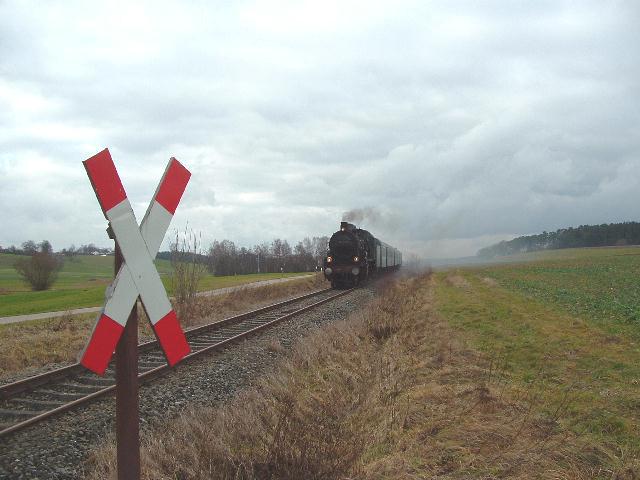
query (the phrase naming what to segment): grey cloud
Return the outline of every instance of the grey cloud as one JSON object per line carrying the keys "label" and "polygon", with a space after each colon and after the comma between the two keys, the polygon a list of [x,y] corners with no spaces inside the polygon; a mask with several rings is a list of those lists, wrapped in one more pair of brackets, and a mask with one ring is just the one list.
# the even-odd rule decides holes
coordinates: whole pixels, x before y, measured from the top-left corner
{"label": "grey cloud", "polygon": [[[322,11],[300,14],[292,4],[267,10],[251,1],[233,6],[192,3],[181,6],[142,4],[116,19],[101,5],[77,9],[80,4],[37,6],[5,2],[0,7],[0,126],[0,166],[32,162],[36,170],[27,181],[13,174],[1,183],[0,206],[5,207],[20,193],[22,201],[0,231],[0,244],[50,236],[56,247],[75,242],[71,231],[96,244],[105,244],[103,224],[80,162],[106,146],[110,147],[138,216],[142,215],[169,156],[177,156],[194,174],[174,222],[202,230],[207,238],[231,238],[244,245],[278,236],[294,239],[333,232],[345,211],[370,208],[380,214],[363,218],[383,240],[426,254],[449,254],[454,244],[466,254],[501,235],[536,232],[573,224],[638,219],[637,196],[640,108],[634,100],[640,91],[639,8],[631,2],[453,2],[436,5],[425,2],[357,6],[341,4],[338,17]],[[26,108],[15,94],[25,92],[42,101]],[[64,189],[48,204],[41,197],[57,189]],[[58,168],[37,172],[44,160]],[[92,31],[99,18],[102,31]]]}

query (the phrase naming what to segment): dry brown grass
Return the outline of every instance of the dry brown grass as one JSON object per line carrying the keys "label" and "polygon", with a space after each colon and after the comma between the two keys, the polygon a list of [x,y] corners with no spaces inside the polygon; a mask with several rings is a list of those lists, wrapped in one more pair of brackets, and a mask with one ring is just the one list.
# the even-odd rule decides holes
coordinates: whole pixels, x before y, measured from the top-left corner
{"label": "dry brown grass", "polygon": [[[74,362],[86,344],[95,322],[95,314],[69,315],[63,317],[4,325],[0,325],[0,380],[16,373],[30,370],[59,362]],[[191,316],[181,320],[183,327],[194,326],[217,320],[315,290],[328,287],[327,282],[322,279],[321,274],[306,278],[254,288],[245,288],[231,293],[208,297],[198,297]],[[139,337],[141,341],[153,339],[154,335],[142,308],[139,308]]]}
{"label": "dry brown grass", "polygon": [[487,276],[481,278],[481,280],[482,282],[490,287],[494,287],[498,286],[498,282],[494,279],[490,277],[485,277]]}
{"label": "dry brown grass", "polygon": [[465,278],[460,275],[451,274],[446,277],[446,282],[451,285],[455,287],[460,288],[464,290],[471,290],[471,285]]}
{"label": "dry brown grass", "polygon": [[305,294],[315,290],[326,288],[330,285],[324,279],[321,273],[317,273],[311,276],[285,282],[271,284],[258,287],[252,287],[246,286],[227,294],[197,297],[190,316],[180,319],[184,326],[195,326],[224,318],[264,306],[293,297]]}
{"label": "dry brown grass", "polygon": [[[534,381],[526,390],[514,388],[495,360],[486,359],[471,348],[433,312],[429,277],[402,280],[365,310],[344,321],[324,328],[301,342],[276,372],[225,405],[187,413],[143,438],[143,479],[258,479],[507,478],[587,479],[596,477],[606,469],[606,454],[582,443],[562,425],[561,420],[572,399],[567,397],[557,405],[542,405]],[[95,452],[91,461],[89,478],[114,478],[114,450],[112,442]]]}
{"label": "dry brown grass", "polygon": [[91,330],[94,319],[94,315],[73,316],[69,314],[61,317],[51,319],[4,325],[0,327],[0,379],[16,373],[23,370],[41,367],[51,363],[76,361],[76,355],[82,349]]}

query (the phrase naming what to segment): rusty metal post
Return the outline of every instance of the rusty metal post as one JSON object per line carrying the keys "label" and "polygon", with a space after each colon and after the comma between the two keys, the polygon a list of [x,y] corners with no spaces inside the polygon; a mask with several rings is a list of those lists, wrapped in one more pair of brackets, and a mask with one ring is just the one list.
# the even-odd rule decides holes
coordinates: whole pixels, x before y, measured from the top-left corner
{"label": "rusty metal post", "polygon": [[[122,335],[116,348],[116,423],[117,449],[117,467],[119,480],[140,480],[139,406],[138,389],[138,326],[137,301],[130,314]],[[119,246],[116,240],[115,253],[115,276],[124,262]]]}

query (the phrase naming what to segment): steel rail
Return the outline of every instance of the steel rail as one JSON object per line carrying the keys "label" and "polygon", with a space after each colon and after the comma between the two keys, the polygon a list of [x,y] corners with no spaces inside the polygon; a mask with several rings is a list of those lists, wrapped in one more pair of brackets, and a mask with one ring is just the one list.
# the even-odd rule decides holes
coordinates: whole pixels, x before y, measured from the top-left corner
{"label": "steel rail", "polygon": [[[19,380],[6,384],[0,386],[0,400],[7,400],[19,393],[42,385],[77,372],[85,370],[83,366],[77,363],[70,365]],[[221,327],[228,324],[238,322],[250,317],[263,313],[330,291],[330,289],[324,289],[290,299],[237,315],[203,325],[190,328],[185,330],[185,335],[189,337],[202,332]],[[139,343],[138,348],[139,354],[153,349],[159,345],[157,339]]]}
{"label": "steel rail", "polygon": [[[218,350],[237,341],[318,306],[351,292],[351,288],[281,316],[192,352],[184,358],[178,366],[203,354]],[[0,399],[7,401],[16,395],[69,376],[77,372],[84,373],[85,369],[79,364],[72,365],[14,382],[0,387]],[[218,330],[225,326],[231,325],[267,312],[329,292],[331,288],[307,294],[208,324],[192,328],[184,332],[188,338],[198,339],[198,335]],[[85,404],[114,392],[116,388],[115,384],[106,387],[14,424],[0,431],[0,438],[58,414],[72,409],[80,405]],[[138,374],[139,383],[145,383],[161,375],[170,369],[169,365],[165,364]],[[158,341],[150,341],[139,344],[139,352],[147,352],[157,345]]]}

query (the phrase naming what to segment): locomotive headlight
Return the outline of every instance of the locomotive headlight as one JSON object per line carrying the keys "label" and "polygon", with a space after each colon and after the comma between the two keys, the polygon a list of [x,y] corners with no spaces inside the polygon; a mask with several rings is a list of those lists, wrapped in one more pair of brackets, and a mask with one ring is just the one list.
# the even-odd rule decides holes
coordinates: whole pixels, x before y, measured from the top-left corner
{"label": "locomotive headlight", "polygon": [[355,276],[359,275],[360,271],[361,270],[357,267],[354,267],[352,270],[352,274]]}
{"label": "locomotive headlight", "polygon": [[324,271],[327,276],[328,274],[328,276],[332,274],[332,269],[330,267],[326,267]]}
{"label": "locomotive headlight", "polygon": [[327,259],[327,263],[331,263],[333,260],[334,259],[330,256],[328,256]]}
{"label": "locomotive headlight", "polygon": [[358,262],[359,261],[359,257],[358,256],[354,256],[353,259],[354,262]]}

